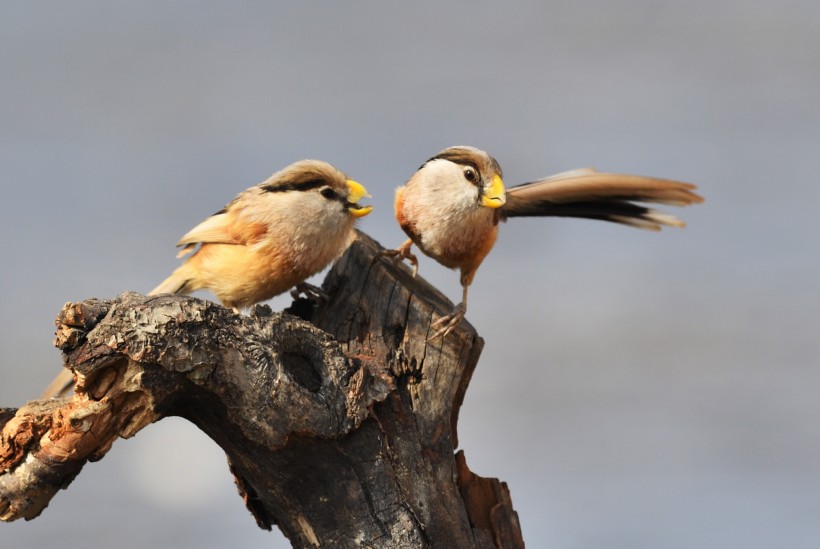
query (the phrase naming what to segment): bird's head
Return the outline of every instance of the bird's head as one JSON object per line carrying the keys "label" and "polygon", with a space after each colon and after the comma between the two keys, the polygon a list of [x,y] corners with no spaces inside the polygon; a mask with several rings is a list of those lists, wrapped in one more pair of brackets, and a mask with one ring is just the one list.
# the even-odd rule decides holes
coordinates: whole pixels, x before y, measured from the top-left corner
{"label": "bird's head", "polygon": [[274,175],[261,186],[262,191],[272,193],[282,193],[283,201],[290,208],[307,219],[316,219],[317,214],[336,217],[341,214],[355,220],[372,212],[373,206],[359,204],[359,200],[370,196],[364,186],[348,177],[342,172],[326,162],[315,160],[303,160],[290,165]]}
{"label": "bird's head", "polygon": [[418,173],[428,180],[428,187],[438,190],[442,189],[455,195],[471,198],[475,204],[492,209],[501,208],[506,202],[506,193],[502,178],[502,171],[498,162],[490,155],[484,151],[470,146],[453,146],[442,151],[427,161],[420,169]]}

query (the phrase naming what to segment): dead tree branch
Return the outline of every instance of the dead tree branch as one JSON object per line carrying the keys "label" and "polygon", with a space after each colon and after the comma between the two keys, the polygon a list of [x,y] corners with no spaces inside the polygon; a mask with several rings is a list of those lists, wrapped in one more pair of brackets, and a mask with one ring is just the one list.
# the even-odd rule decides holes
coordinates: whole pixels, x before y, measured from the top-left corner
{"label": "dead tree branch", "polygon": [[484,343],[466,321],[443,341],[427,342],[432,319],[451,310],[452,304],[420,278],[412,278],[407,269],[379,257],[380,246],[362,234],[329,273],[322,287],[330,298],[320,304],[299,299],[292,309],[310,322],[258,306],[250,316],[238,315],[213,303],[188,297],[123,294],[112,300],[91,300],[67,304],[58,316],[56,345],[62,350],[65,364],[76,376],[75,394],[69,398],[30,402],[18,410],[0,409],[0,520],[37,517],[61,488],[66,488],[87,462],[101,459],[119,437],[130,437],[146,426],[167,416],[181,416],[193,422],[224,449],[242,498],[262,529],[276,524],[296,547],[523,547],[520,529],[505,483],[476,476],[467,467],[462,451],[455,455],[457,414]]}

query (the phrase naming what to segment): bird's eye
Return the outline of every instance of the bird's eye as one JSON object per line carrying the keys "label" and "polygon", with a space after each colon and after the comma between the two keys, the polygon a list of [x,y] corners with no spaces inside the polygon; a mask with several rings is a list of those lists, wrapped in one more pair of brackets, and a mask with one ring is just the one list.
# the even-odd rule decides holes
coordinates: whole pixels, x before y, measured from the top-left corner
{"label": "bird's eye", "polygon": [[338,196],[337,192],[333,189],[329,187],[324,187],[320,192],[321,195],[327,199],[334,199],[338,197]]}
{"label": "bird's eye", "polygon": [[471,182],[476,182],[477,178],[477,176],[476,171],[472,168],[466,168],[464,171],[464,175],[467,180]]}

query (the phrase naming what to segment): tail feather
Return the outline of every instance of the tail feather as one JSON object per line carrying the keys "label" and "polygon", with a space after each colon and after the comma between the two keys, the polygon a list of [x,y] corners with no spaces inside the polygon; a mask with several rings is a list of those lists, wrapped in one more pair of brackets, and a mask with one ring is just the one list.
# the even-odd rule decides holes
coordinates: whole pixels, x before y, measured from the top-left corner
{"label": "tail feather", "polygon": [[66,369],[61,371],[50,383],[41,394],[41,399],[48,399],[65,395],[73,386],[74,380],[72,372]]}
{"label": "tail feather", "polygon": [[507,202],[502,211],[503,217],[538,216],[562,216],[604,220],[656,231],[665,226],[684,227],[684,223],[675,216],[646,207],[639,203],[656,203],[668,205],[684,206],[704,201],[694,191],[696,187],[688,183],[640,176],[600,173],[590,169],[583,169],[568,172],[508,189]]}
{"label": "tail feather", "polygon": [[156,287],[146,295],[171,294],[186,294],[196,289],[191,287],[191,279],[187,272],[186,265],[182,265]]}

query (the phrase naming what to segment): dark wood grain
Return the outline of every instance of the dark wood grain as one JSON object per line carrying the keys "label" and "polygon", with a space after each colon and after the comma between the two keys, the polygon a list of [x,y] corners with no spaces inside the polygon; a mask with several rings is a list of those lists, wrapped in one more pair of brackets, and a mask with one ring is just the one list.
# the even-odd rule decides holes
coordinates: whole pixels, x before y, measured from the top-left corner
{"label": "dark wood grain", "polygon": [[322,285],[329,298],[318,303],[300,298],[290,310],[303,318],[257,306],[250,315],[238,315],[218,305],[190,297],[123,294],[112,300],[94,299],[66,305],[57,320],[57,344],[76,379],[75,396],[29,403],[18,410],[3,409],[0,415],[0,519],[35,518],[61,488],[67,487],[87,462],[101,459],[118,437],[129,437],[161,418],[174,415],[189,419],[224,449],[242,499],[262,529],[277,525],[296,547],[524,547],[506,484],[476,476],[468,469],[462,452],[456,457],[458,412],[484,343],[465,320],[443,340],[428,342],[431,322],[452,309],[452,303],[420,277],[412,278],[408,269],[378,255],[382,247],[362,234],[331,270]]}

